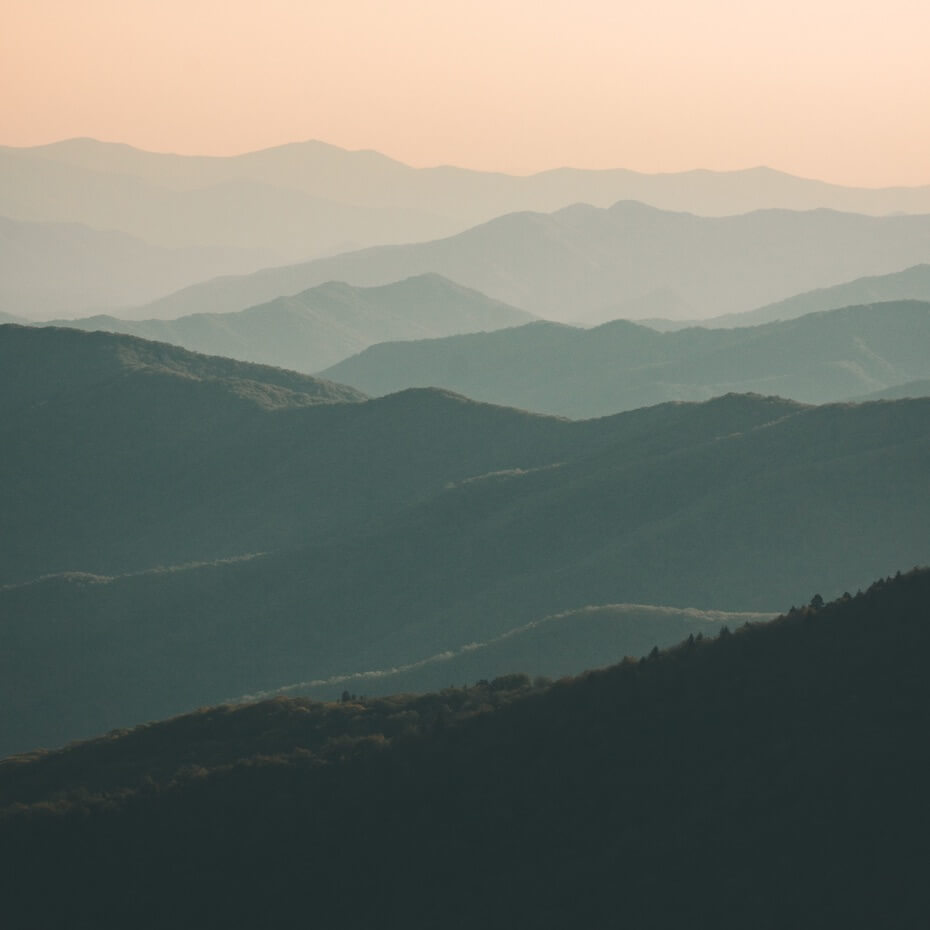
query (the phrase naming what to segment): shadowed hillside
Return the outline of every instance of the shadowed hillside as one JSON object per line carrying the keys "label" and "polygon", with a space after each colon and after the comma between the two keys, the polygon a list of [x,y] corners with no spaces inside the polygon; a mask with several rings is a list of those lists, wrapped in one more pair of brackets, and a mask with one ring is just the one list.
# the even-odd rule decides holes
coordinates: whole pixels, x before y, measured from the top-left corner
{"label": "shadowed hillside", "polygon": [[178,348],[124,336],[62,329],[0,327],[0,410],[3,414],[0,485],[3,489],[0,582],[23,581],[54,571],[112,573],[247,554],[344,534],[465,478],[510,468],[534,468],[581,457],[627,436],[625,422],[576,423],[482,405],[436,391],[415,391],[361,405],[358,391],[287,371],[197,355]]}
{"label": "shadowed hillside", "polygon": [[[926,477],[930,464],[930,401],[810,407],[770,397],[731,395],[701,405],[667,404],[598,420],[570,421],[486,405],[434,390],[413,390],[362,403],[291,403],[270,410],[261,369],[114,335],[7,327],[10,337],[83,347],[89,356],[69,371],[50,360],[31,396],[11,395],[4,495],[7,587],[0,589],[1,695],[8,708],[0,752],[51,744],[245,694],[369,670],[405,666],[491,639],[541,618],[594,605],[636,603],[706,610],[771,611],[801,598],[815,585],[833,595],[902,564],[930,561]],[[181,365],[230,366],[253,378],[247,389],[163,373],[153,376],[100,361],[99,346],[160,353]],[[67,391],[52,377],[49,370],[67,372]],[[302,377],[272,369],[275,378]]]}
{"label": "shadowed hillside", "polygon": [[[614,926],[619,914],[635,927],[716,926],[738,928],[920,926],[926,914],[922,877],[928,864],[925,789],[930,760],[922,735],[930,724],[925,656],[930,645],[930,573],[915,571],[827,605],[796,610],[771,624],[756,624],[549,687],[513,675],[473,688],[326,705],[284,699],[237,708],[218,708],[41,756],[0,764],[0,795],[9,806],[0,820],[0,853],[15,869],[3,906],[17,926],[139,927],[285,924],[312,914],[322,925],[412,927]],[[48,875],[55,874],[58,894],[47,895]]]}

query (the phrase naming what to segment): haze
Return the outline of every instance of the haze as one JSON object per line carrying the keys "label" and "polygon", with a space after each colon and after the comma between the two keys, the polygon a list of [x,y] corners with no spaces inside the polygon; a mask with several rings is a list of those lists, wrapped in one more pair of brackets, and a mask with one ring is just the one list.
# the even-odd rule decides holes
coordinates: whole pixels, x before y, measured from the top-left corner
{"label": "haze", "polygon": [[930,183],[930,56],[925,55],[930,9],[922,0],[891,0],[882,4],[828,0],[810,3],[667,0],[650,4],[537,0],[454,2],[347,0],[270,0],[260,6],[246,0],[88,0],[79,4],[54,0],[4,0],[0,49],[0,143],[23,147],[81,135],[188,154],[231,154],[312,137],[350,148],[373,148],[417,166],[448,163],[479,169],[528,173],[558,166],[673,171],[699,167],[726,170],[765,164],[800,175],[863,187]]}

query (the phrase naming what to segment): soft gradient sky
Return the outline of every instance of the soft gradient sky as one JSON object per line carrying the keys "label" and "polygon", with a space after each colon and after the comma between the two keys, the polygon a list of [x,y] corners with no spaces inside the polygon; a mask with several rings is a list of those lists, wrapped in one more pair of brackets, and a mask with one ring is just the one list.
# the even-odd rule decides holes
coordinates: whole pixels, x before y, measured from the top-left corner
{"label": "soft gradient sky", "polygon": [[930,0],[493,0],[0,0],[0,144],[28,145],[85,135],[162,151],[226,155],[312,137],[350,148],[373,148],[417,166],[445,163],[522,173],[563,165],[669,171],[700,167],[727,169],[765,164],[805,176],[868,186],[930,183]]}

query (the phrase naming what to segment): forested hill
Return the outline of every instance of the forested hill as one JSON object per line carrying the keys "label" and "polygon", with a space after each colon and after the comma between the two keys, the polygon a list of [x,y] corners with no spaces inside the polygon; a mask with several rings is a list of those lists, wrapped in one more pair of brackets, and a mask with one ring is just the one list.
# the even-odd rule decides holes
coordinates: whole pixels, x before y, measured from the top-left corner
{"label": "forested hill", "polygon": [[[2,566],[9,580],[0,589],[0,700],[8,711],[0,721],[0,755],[66,742],[232,698],[304,682],[411,664],[499,636],[552,615],[600,605],[639,604],[706,610],[773,612],[820,589],[829,597],[899,567],[930,562],[928,474],[930,399],[811,407],[773,398],[732,394],[704,404],[666,404],[599,420],[570,421],[476,403],[438,390],[415,390],[361,403],[314,404],[272,409],[236,399],[231,419],[214,383],[159,377],[134,396],[132,379],[111,381],[101,393],[70,393],[18,408],[4,441]],[[513,669],[535,675],[549,670],[545,650]],[[601,663],[624,654],[613,639]],[[497,673],[470,665],[467,680]],[[94,334],[69,333],[68,338],[93,341]]]}
{"label": "forested hill", "polygon": [[280,368],[240,362],[225,357],[207,356],[185,349],[132,336],[101,332],[82,333],[65,328],[4,325],[0,330],[0,408],[17,418],[47,404],[70,401],[77,415],[87,414],[80,408],[101,403],[111,405],[119,395],[142,408],[162,385],[170,384],[179,391],[210,385],[209,396],[214,406],[213,414],[219,414],[224,402],[236,406],[238,402],[273,409],[324,403],[358,402],[366,397],[356,389]]}
{"label": "forested hill", "polygon": [[430,695],[321,704],[295,699],[213,709],[45,755],[0,763],[0,860],[10,864],[3,911],[11,927],[250,927],[310,923],[347,928],[693,926],[737,928],[921,926],[925,922],[928,809],[930,686],[925,667],[930,641],[930,571],[891,578],[824,606],[819,598],[770,624],[754,624],[551,686],[515,677]]}
{"label": "forested hill", "polygon": [[370,404],[354,389],[280,369],[206,356],[129,336],[62,329],[0,326],[0,445],[0,585],[61,571],[120,572],[247,554],[346,530],[455,481],[505,467],[529,467],[565,460],[603,446],[611,437],[611,430],[493,408],[437,392],[412,392]]}

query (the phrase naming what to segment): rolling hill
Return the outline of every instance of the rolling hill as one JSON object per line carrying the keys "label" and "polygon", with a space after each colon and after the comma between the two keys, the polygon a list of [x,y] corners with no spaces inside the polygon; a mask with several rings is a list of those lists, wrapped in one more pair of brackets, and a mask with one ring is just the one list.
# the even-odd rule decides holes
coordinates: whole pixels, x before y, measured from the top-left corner
{"label": "rolling hill", "polygon": [[616,321],[588,330],[541,322],[495,332],[421,341],[379,344],[324,371],[321,376],[352,385],[370,395],[381,395],[411,387],[439,386],[483,401],[576,418],[598,416],[672,400],[702,400],[733,391],[773,394],[815,404],[850,399],[930,375],[930,303],[907,301],[852,307],[753,328],[707,330],[699,328],[660,333],[628,321]]}
{"label": "rolling hill", "polygon": [[[205,282],[133,310],[134,317],[171,318],[198,312],[232,312],[335,279],[366,287],[431,272],[538,315],[566,322],[594,321],[619,302],[648,298],[658,292],[666,299],[680,299],[694,318],[746,310],[814,288],[833,285],[857,275],[887,273],[930,260],[930,216],[869,217],[822,210],[806,212],[771,210],[720,218],[665,212],[633,202],[620,202],[605,210],[580,204],[550,214],[518,213],[505,215],[449,238],[408,245],[376,247],[316,261]],[[645,315],[657,316],[650,305]]]}
{"label": "rolling hill", "polygon": [[[687,924],[738,928],[920,926],[927,912],[922,879],[927,862],[925,789],[930,760],[922,735],[930,724],[925,656],[930,645],[930,573],[914,571],[821,607],[798,609],[770,624],[755,624],[555,685],[534,687],[520,675],[432,694],[326,704],[282,699],[239,707],[221,707],[0,765],[0,855],[16,868],[3,905],[16,926],[145,927],[299,923],[310,909],[320,924],[356,928],[372,926],[613,926],[620,917],[634,926],[662,928]],[[60,893],[47,894],[50,871]]]}
{"label": "rolling hill", "polygon": [[807,599],[816,588],[831,596],[899,566],[929,561],[926,476],[930,467],[930,400],[810,407],[774,398],[732,394],[704,404],[666,404],[598,420],[572,421],[481,404],[437,390],[412,390],[375,400],[295,374],[201,356],[123,336],[5,326],[0,332],[16,365],[0,365],[12,388],[4,391],[3,560],[6,586],[0,589],[0,687],[6,708],[0,753],[57,743],[233,697],[317,679],[411,664],[492,639],[551,615],[620,602],[767,613]]}
{"label": "rolling hill", "polygon": [[513,467],[532,468],[590,453],[613,441],[619,429],[542,417],[477,404],[439,392],[410,392],[366,404],[358,391],[283,370],[197,355],[179,348],[120,335],[53,328],[0,327],[0,410],[4,456],[0,462],[2,583],[29,580],[53,571],[112,573],[247,554],[341,534],[471,476]]}
{"label": "rolling hill", "polygon": [[129,320],[106,316],[54,321],[53,325],[124,333],[177,345],[194,351],[312,373],[384,340],[423,338],[494,329],[530,321],[530,315],[431,273],[380,287],[359,288],[331,281],[290,297],[280,297],[268,303],[233,313],[217,314],[196,314],[172,320]]}

